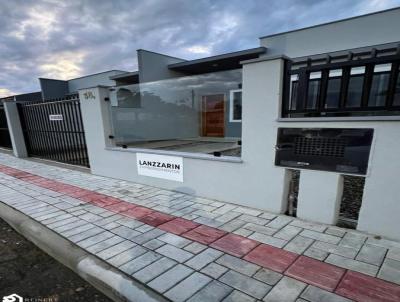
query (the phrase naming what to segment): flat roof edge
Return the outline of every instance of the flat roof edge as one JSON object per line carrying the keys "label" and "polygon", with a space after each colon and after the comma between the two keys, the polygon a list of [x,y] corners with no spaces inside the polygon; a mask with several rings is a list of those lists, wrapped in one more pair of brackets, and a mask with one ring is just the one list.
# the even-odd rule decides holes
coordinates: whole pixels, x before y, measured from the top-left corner
{"label": "flat roof edge", "polygon": [[259,37],[259,39],[262,39],[277,36],[286,34],[310,29],[324,26],[328,25],[347,21],[351,20],[365,17],[369,16],[388,12],[396,10],[400,10],[400,6],[388,9],[369,13],[346,18],[337,20],[309,26],[301,28],[285,31],[272,34]]}
{"label": "flat roof edge", "polygon": [[255,48],[248,49],[227,53],[213,56],[197,59],[192,60],[184,62],[177,63],[171,64],[168,65],[169,68],[174,68],[184,66],[211,61],[213,60],[226,59],[231,58],[236,56],[252,54],[261,54],[266,52],[267,48],[265,47],[257,47]]}

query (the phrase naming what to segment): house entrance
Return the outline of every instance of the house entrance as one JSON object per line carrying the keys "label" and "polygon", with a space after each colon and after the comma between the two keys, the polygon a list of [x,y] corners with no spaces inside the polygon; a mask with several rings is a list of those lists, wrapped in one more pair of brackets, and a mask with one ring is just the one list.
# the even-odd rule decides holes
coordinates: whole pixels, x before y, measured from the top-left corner
{"label": "house entrance", "polygon": [[214,95],[208,95],[202,97],[202,136],[209,137],[224,137],[225,133],[224,125],[225,123],[225,94],[216,94]]}

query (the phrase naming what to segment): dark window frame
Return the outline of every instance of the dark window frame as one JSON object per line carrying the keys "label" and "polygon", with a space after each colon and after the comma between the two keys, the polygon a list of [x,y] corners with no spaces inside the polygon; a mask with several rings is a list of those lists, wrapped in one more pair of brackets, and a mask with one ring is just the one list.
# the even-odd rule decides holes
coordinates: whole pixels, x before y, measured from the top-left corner
{"label": "dark window frame", "polygon": [[[400,54],[391,55],[364,59],[351,60],[343,62],[329,63],[312,66],[309,60],[306,66],[292,70],[293,63],[289,61],[285,63],[284,82],[284,90],[283,95],[282,118],[310,117],[361,116],[393,116],[400,115],[400,106],[393,106],[394,97],[396,90],[397,79],[400,77]],[[365,71],[363,74],[363,86],[361,96],[361,105],[357,107],[346,107],[346,101],[351,75],[351,69],[356,67],[365,67]],[[374,74],[390,73],[388,87],[385,104],[384,106],[368,106]],[[315,109],[306,109],[309,81],[315,80],[309,78],[311,72],[321,72],[317,104]],[[339,104],[338,108],[325,108],[329,79],[341,78],[341,82]],[[291,99],[293,92],[289,92],[294,81],[290,81],[292,75],[298,75],[297,97],[296,101]],[[391,63],[391,71],[384,71],[374,72],[374,66],[387,63]],[[342,69],[342,76],[329,77],[329,71]],[[290,108],[292,102],[296,102],[296,109]]]}

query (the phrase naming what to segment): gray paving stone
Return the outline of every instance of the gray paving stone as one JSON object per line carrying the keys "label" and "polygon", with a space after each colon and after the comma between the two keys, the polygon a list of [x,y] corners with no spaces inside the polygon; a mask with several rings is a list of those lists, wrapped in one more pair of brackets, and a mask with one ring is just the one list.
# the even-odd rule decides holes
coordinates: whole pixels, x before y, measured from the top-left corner
{"label": "gray paving stone", "polygon": [[373,265],[343,257],[338,255],[330,254],[326,260],[325,261],[325,262],[336,265],[340,267],[359,272],[369,275],[374,276],[376,275],[378,271],[378,267]]}
{"label": "gray paving stone", "polygon": [[252,302],[256,301],[255,299],[239,291],[235,290],[228,296],[228,297],[223,300],[223,302]]}
{"label": "gray paving stone", "polygon": [[112,229],[111,232],[117,235],[126,239],[131,240],[135,237],[139,235],[141,235],[141,233],[125,226],[121,225],[117,227]]}
{"label": "gray paving stone", "polygon": [[163,293],[191,274],[193,270],[183,265],[179,264],[162,274],[150,282],[149,281],[148,286],[161,293]]}
{"label": "gray paving stone", "polygon": [[195,272],[179,283],[171,289],[165,293],[165,296],[173,301],[182,302],[186,300],[192,296],[201,289],[209,283],[212,279],[205,275],[197,272]]}
{"label": "gray paving stone", "polygon": [[70,218],[74,218],[71,214],[67,213],[65,213],[65,214],[53,217],[42,221],[42,224],[47,225],[60,221],[63,221]]}
{"label": "gray paving stone", "polygon": [[[320,232],[322,233],[323,232],[327,229],[327,226],[320,224],[314,223],[307,221],[300,220],[298,219],[294,219],[290,224],[290,225],[313,231]],[[330,234],[333,235],[335,234]]]}
{"label": "gray paving stone", "polygon": [[119,267],[121,270],[128,274],[132,274],[138,271],[154,262],[162,257],[161,255],[152,251],[149,251],[144,254],[126,263]]}
{"label": "gray paving stone", "polygon": [[[247,214],[253,216],[258,216],[264,213],[260,210],[254,209],[253,208],[241,207],[240,206],[233,209],[234,212],[238,212],[243,214]],[[273,217],[269,219],[273,219],[275,217]]]}
{"label": "gray paving stone", "polygon": [[284,227],[286,225],[290,223],[290,222],[294,219],[288,216],[277,216],[276,218],[269,222],[266,226],[267,226],[271,228],[280,229]]}
{"label": "gray paving stone", "polygon": [[261,233],[267,235],[272,235],[278,231],[276,229],[252,223],[248,223],[244,225],[243,228],[254,232]]}
{"label": "gray paving stone", "polygon": [[149,231],[154,229],[155,228],[149,225],[144,224],[140,226],[135,228],[136,231],[143,233],[145,233]]}
{"label": "gray paving stone", "polygon": [[379,239],[369,237],[367,241],[368,244],[375,245],[390,249],[400,249],[400,242],[384,239]]}
{"label": "gray paving stone", "polygon": [[287,242],[288,241],[284,240],[270,236],[255,232],[256,233],[254,233],[247,238],[249,238],[253,239],[262,243],[268,244],[276,247],[281,248],[287,244]]}
{"label": "gray paving stone", "polygon": [[134,273],[133,277],[144,283],[146,283],[157,277],[177,264],[175,261],[165,257],[163,257],[142,269]]}
{"label": "gray paving stone", "polygon": [[322,289],[310,285],[302,292],[301,297],[311,302],[351,302],[351,300]]}
{"label": "gray paving stone", "polygon": [[273,286],[284,276],[281,274],[276,272],[265,268],[262,268],[252,277],[267,284]]}
{"label": "gray paving stone", "polygon": [[342,239],[339,237],[327,234],[309,230],[303,230],[300,234],[301,236],[306,237],[320,241],[329,243],[333,244],[337,244]]}
{"label": "gray paving stone", "polygon": [[165,245],[157,249],[156,252],[161,254],[172,259],[181,263],[182,263],[193,257],[193,254],[184,250],[168,244]]}
{"label": "gray paving stone", "polygon": [[30,215],[31,217],[40,222],[50,218],[59,216],[65,214],[65,212],[57,209],[57,211],[49,211],[45,213],[39,213],[32,215]]}
{"label": "gray paving stone", "polygon": [[184,247],[184,251],[185,250],[194,254],[198,254],[199,253],[205,249],[207,248],[207,246],[197,242],[192,242],[192,243]]}
{"label": "gray paving stone", "polygon": [[358,250],[353,248],[337,245],[319,241],[317,241],[311,246],[315,248],[322,250],[326,252],[335,254],[348,258],[354,259],[358,252]]}
{"label": "gray paving stone", "polygon": [[213,262],[214,263],[211,263],[201,270],[201,272],[215,279],[217,279],[221,276],[226,272],[228,271],[228,268],[222,266]]}
{"label": "gray paving stone", "polygon": [[145,247],[151,250],[155,250],[162,246],[166,244],[166,243],[157,239],[153,239],[149,241],[142,245]]}
{"label": "gray paving stone", "polygon": [[389,249],[386,257],[397,261],[400,261],[400,249]]}
{"label": "gray paving stone", "polygon": [[78,243],[79,246],[83,248],[87,248],[90,247],[90,246],[103,241],[114,236],[115,235],[107,231],[104,231],[96,235],[86,239],[79,242]]}
{"label": "gray paving stone", "polygon": [[104,218],[100,216],[92,213],[86,213],[82,215],[79,215],[79,218],[85,220],[89,222],[92,222],[97,221],[102,219]]}
{"label": "gray paving stone", "polygon": [[242,214],[244,215],[239,216],[238,219],[242,220],[248,223],[253,223],[261,225],[263,225],[267,224],[270,220],[259,217],[255,217],[250,215]]}
{"label": "gray paving stone", "polygon": [[236,230],[233,233],[244,237],[248,237],[255,232],[242,228],[240,228]]}
{"label": "gray paving stone", "polygon": [[360,249],[364,243],[367,237],[368,236],[363,235],[359,235],[355,233],[346,233],[343,238],[340,242],[339,245],[345,246],[357,249]]}
{"label": "gray paving stone", "polygon": [[296,236],[302,231],[302,229],[295,226],[287,225],[284,227],[272,236],[288,241],[289,241],[293,239]]}
{"label": "gray paving stone", "polygon": [[[80,221],[80,219],[76,217],[72,217],[70,218],[69,218],[55,222],[49,224],[46,226],[53,229],[69,224],[69,223],[73,223],[79,221]],[[84,223],[86,222],[81,222]]]}
{"label": "gray paving stone", "polygon": [[258,299],[262,299],[270,290],[271,286],[265,284],[259,281],[231,270],[230,270],[218,279],[220,281],[228,285],[245,293]]}
{"label": "gray paving stone", "polygon": [[290,251],[294,253],[301,254],[314,242],[314,240],[310,238],[300,236],[296,236],[295,238],[291,240],[288,244],[285,245],[284,249],[288,251]]}
{"label": "gray paving stone", "polygon": [[279,302],[283,301],[287,302],[296,301],[300,294],[307,285],[304,283],[288,277],[283,277],[272,289],[265,297],[262,301],[269,302]]}
{"label": "gray paving stone", "polygon": [[128,240],[124,240],[124,241],[112,246],[97,253],[95,254],[99,257],[105,260],[106,260],[127,250],[134,247],[137,244],[135,244]]}
{"label": "gray paving stone", "polygon": [[356,260],[360,261],[379,266],[381,265],[383,261],[387,251],[387,249],[379,246],[377,246],[365,244],[361,249],[358,254],[356,258]]}
{"label": "gray paving stone", "polygon": [[148,250],[140,246],[135,246],[127,250],[108,259],[107,261],[111,264],[116,267],[119,267],[124,264],[142,255],[148,251]]}
{"label": "gray paving stone", "polygon": [[155,228],[132,239],[132,241],[139,244],[143,244],[151,240],[156,238],[165,233],[165,232],[159,229],[157,229]]}
{"label": "gray paving stone", "polygon": [[205,217],[199,217],[193,220],[194,221],[198,223],[212,227],[217,228],[224,224],[224,222],[222,222],[216,219],[213,219]]}
{"label": "gray paving stone", "polygon": [[67,231],[58,231],[57,229],[57,232],[61,233],[63,236],[68,237],[78,234],[93,228],[96,226],[92,224],[86,222],[86,224],[81,224],[78,226],[74,228],[66,230]]}
{"label": "gray paving stone", "polygon": [[105,231],[104,230],[104,229],[96,227],[93,227],[93,228],[75,235],[68,236],[68,239],[73,242],[77,243],[81,241],[99,234]]}
{"label": "gray paving stone", "polygon": [[325,251],[315,248],[312,246],[308,248],[303,254],[304,255],[318,260],[323,261],[328,257],[329,253]]}
{"label": "gray paving stone", "polygon": [[386,259],[383,264],[379,272],[378,277],[385,280],[395,283],[400,285],[400,261],[398,261],[391,259]]}
{"label": "gray paving stone", "polygon": [[207,248],[207,249],[200,253],[195,256],[186,262],[185,265],[186,265],[196,270],[200,270],[201,269],[222,255],[223,253],[217,250],[211,248]]}
{"label": "gray paving stone", "polygon": [[135,220],[131,218],[125,217],[124,217],[120,219],[115,221],[116,222],[127,227],[134,229],[139,227],[143,225],[144,224],[139,221]]}
{"label": "gray paving stone", "polygon": [[229,232],[232,232],[238,229],[246,224],[247,223],[241,220],[235,220],[237,219],[230,221],[226,223],[219,227],[219,229]]}
{"label": "gray paving stone", "polygon": [[230,294],[233,290],[234,289],[218,281],[214,280],[207,285],[188,300],[188,302],[219,302],[221,301]]}
{"label": "gray paving stone", "polygon": [[124,238],[114,235],[114,236],[110,238],[98,243],[91,246],[87,248],[88,251],[95,254],[110,247],[115,245],[125,240]]}
{"label": "gray paving stone", "polygon": [[219,264],[238,272],[248,276],[252,276],[260,267],[259,266],[241,259],[227,254],[226,254],[220,258],[216,261]]}
{"label": "gray paving stone", "polygon": [[182,248],[186,246],[192,242],[192,241],[182,237],[176,235],[171,233],[165,233],[157,238],[157,239],[174,246],[180,248]]}
{"label": "gray paving stone", "polygon": [[346,232],[345,230],[338,227],[328,227],[325,232],[327,234],[333,235],[335,236],[342,237],[344,236]]}
{"label": "gray paving stone", "polygon": [[217,217],[216,220],[217,220],[224,223],[225,225],[227,222],[234,221],[239,221],[234,218],[236,218],[242,214],[240,213],[234,212],[230,212],[228,213],[227,213]]}

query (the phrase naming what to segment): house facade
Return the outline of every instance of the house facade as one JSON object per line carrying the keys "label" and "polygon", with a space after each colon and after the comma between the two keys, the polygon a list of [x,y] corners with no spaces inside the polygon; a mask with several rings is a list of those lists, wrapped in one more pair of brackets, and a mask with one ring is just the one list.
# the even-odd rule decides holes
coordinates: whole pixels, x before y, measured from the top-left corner
{"label": "house facade", "polygon": [[399,74],[400,54],[400,8],[372,14],[260,38],[260,47],[197,60],[188,61],[144,50],[138,50],[138,71],[110,75],[108,79],[113,84],[89,83],[78,89],[91,172],[95,174],[142,183],[186,193],[280,213],[296,214],[299,218],[335,225],[338,221],[349,176],[363,182],[356,229],[400,240],[398,220],[400,209],[397,190],[397,176],[400,169],[400,78]]}

